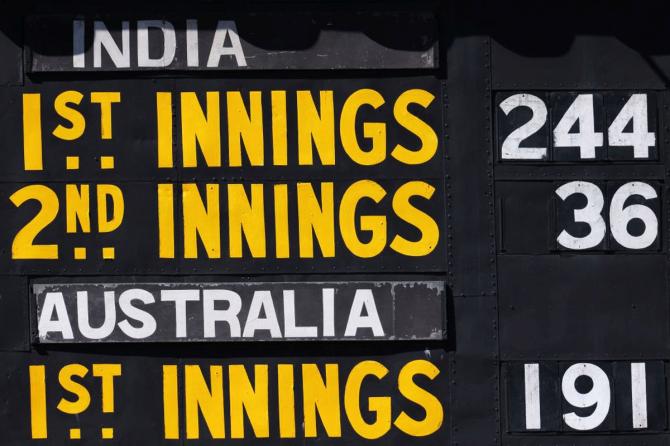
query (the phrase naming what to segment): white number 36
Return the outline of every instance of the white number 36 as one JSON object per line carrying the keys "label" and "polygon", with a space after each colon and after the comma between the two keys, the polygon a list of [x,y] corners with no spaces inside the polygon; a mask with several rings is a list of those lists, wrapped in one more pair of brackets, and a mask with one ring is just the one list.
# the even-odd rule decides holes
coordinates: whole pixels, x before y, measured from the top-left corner
{"label": "white number 36", "polygon": [[[624,248],[637,250],[646,248],[652,245],[658,236],[658,218],[652,209],[642,204],[633,204],[625,206],[627,199],[633,196],[640,196],[647,200],[653,199],[658,197],[656,190],[649,184],[641,182],[630,182],[619,187],[613,196],[610,204],[609,217],[610,228],[613,238]],[[557,242],[563,247],[574,250],[583,250],[593,248],[602,242],[606,233],[606,225],[602,215],[605,200],[601,189],[593,183],[580,181],[574,181],[562,185],[555,191],[562,201],[575,194],[580,194],[587,198],[586,207],[574,210],[574,222],[589,224],[589,233],[581,237],[572,236],[567,230],[563,229],[557,237]],[[631,234],[628,229],[628,223],[635,219],[640,220],[644,226],[643,232],[638,235]]]}

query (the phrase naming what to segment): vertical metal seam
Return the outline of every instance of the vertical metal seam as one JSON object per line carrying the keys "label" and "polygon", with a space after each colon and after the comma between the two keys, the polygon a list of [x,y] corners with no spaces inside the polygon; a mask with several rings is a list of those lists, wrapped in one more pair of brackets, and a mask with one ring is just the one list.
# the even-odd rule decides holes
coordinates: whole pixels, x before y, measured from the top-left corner
{"label": "vertical metal seam", "polygon": [[493,356],[494,360],[492,366],[494,370],[494,410],[496,418],[496,435],[492,444],[498,445],[501,441],[500,387],[499,336],[498,285],[496,262],[496,232],[495,193],[493,139],[492,110],[492,50],[491,39],[488,35],[485,40],[483,52],[485,78],[485,119],[487,132],[485,138],[487,152],[488,202],[488,219],[490,247],[489,267],[490,275],[491,291],[494,301],[493,313],[496,319],[492,320],[494,336],[493,343],[494,347]]}

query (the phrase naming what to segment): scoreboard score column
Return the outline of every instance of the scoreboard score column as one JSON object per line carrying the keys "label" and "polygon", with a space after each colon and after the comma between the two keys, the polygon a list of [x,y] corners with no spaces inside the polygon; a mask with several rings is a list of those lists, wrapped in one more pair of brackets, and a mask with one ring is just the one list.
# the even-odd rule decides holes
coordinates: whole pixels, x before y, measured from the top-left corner
{"label": "scoreboard score column", "polygon": [[665,156],[660,149],[659,97],[655,91],[515,91],[497,93],[495,100],[497,154],[496,177],[501,354],[506,406],[506,430],[513,435],[552,432],[573,436],[597,432],[629,434],[667,430],[667,395],[663,356],[667,310],[664,244]]}
{"label": "scoreboard score column", "polygon": [[632,432],[643,431],[663,431],[666,427],[665,369],[662,361],[636,362],[615,361],[575,362],[542,361],[538,362],[510,362],[505,365],[509,414],[508,427],[511,432],[519,433],[540,432],[587,432],[610,431]]}

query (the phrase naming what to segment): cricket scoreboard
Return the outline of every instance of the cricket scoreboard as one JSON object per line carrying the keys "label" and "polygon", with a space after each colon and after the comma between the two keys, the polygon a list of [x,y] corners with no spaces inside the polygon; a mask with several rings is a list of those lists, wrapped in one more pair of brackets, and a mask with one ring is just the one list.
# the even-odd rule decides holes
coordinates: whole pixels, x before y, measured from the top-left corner
{"label": "cricket scoreboard", "polygon": [[59,4],[38,1],[11,5],[0,19],[0,222],[0,444],[114,444],[525,445],[666,445],[669,441],[667,372],[670,359],[670,311],[668,285],[668,192],[670,132],[670,48],[665,43],[664,8],[645,5],[519,4],[475,3],[235,2]]}

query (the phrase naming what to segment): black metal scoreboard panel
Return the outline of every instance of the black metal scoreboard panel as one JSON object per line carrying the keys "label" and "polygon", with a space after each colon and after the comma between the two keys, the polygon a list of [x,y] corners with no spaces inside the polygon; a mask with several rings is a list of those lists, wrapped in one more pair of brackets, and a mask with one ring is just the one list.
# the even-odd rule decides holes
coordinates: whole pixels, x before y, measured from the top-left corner
{"label": "black metal scoreboard panel", "polygon": [[670,358],[668,283],[668,148],[670,144],[670,53],[666,7],[645,3],[625,4],[461,2],[391,3],[133,3],[122,1],[95,6],[82,2],[13,4],[0,16],[0,131],[3,157],[0,166],[0,392],[0,444],[226,444],[603,446],[670,445],[669,398],[666,371]]}

